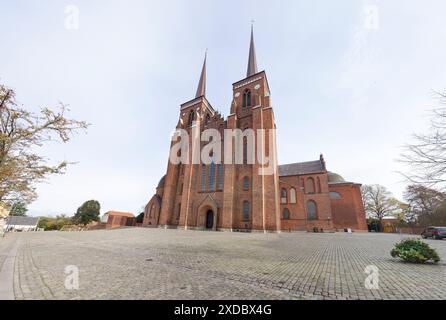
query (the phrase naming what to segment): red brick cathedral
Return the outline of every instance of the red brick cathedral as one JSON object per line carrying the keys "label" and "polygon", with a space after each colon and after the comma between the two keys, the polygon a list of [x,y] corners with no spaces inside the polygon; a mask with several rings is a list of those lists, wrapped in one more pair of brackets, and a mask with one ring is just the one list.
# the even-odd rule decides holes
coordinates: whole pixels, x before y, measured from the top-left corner
{"label": "red brick cathedral", "polygon": [[[345,181],[340,175],[327,171],[326,164],[322,154],[318,160],[277,166],[276,138],[273,134],[272,139],[267,137],[260,148],[260,153],[268,155],[274,165],[271,175],[259,175],[260,164],[240,164],[212,163],[208,165],[187,163],[174,164],[169,160],[166,175],[162,177],[156,189],[156,193],[145,207],[144,225],[151,227],[228,231],[253,231],[268,232],[318,230],[336,230],[343,231],[348,228],[359,231],[367,230],[365,214],[360,191],[360,184]],[[181,105],[177,129],[184,129],[192,136],[192,128],[198,126],[200,132],[211,128],[220,131],[222,136],[225,129],[263,129],[267,130],[276,128],[269,87],[265,71],[258,72],[253,34],[252,30],[247,74],[246,78],[233,83],[233,99],[229,116],[225,119],[214,109],[206,98],[206,57],[204,63],[195,99]]]}

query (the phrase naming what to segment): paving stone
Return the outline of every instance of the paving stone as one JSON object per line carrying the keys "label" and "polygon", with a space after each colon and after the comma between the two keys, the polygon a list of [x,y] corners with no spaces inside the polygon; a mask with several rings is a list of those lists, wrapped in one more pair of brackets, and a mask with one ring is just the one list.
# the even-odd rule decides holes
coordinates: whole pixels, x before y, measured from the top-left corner
{"label": "paving stone", "polygon": [[[395,243],[401,239],[400,235],[384,234],[337,233],[331,234],[296,233],[287,234],[229,233],[134,228],[107,231],[26,233],[8,234],[6,238],[0,239],[0,263],[13,244],[20,239],[14,266],[14,292],[16,299],[329,299],[349,300],[355,299],[446,299],[446,263],[421,265],[405,263],[391,257],[389,253]],[[379,268],[379,290],[370,290],[365,288],[365,269],[369,264]],[[65,289],[66,266],[76,266],[79,271],[79,290]],[[446,258],[446,241],[426,240],[439,251],[441,257]]]}

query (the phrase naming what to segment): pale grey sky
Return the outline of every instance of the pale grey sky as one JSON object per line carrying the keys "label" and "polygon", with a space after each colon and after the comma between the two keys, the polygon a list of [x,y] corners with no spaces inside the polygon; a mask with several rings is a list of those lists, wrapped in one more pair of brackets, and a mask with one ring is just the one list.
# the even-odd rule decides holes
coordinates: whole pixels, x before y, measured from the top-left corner
{"label": "pale grey sky", "polygon": [[[255,20],[255,37],[259,69],[267,71],[278,128],[278,150],[280,163],[314,160],[323,152],[329,170],[339,173],[349,180],[366,184],[379,183],[389,188],[397,197],[401,197],[405,184],[397,173],[402,168],[396,160],[400,151],[399,147],[410,140],[410,133],[426,129],[428,110],[438,105],[431,92],[446,89],[446,25],[444,17],[446,2],[438,0],[345,1],[201,1],[91,0],[53,1],[16,0],[0,2],[2,49],[0,53],[0,81],[15,89],[21,102],[29,108],[56,104],[59,100],[71,105],[72,116],[92,123],[87,134],[79,134],[67,145],[55,143],[41,150],[53,162],[66,159],[77,162],[66,175],[54,177],[38,187],[39,199],[29,207],[32,214],[72,214],[85,200],[98,199],[103,211],[116,210],[137,212],[148,200],[166,169],[170,136],[178,120],[179,105],[194,97],[204,52],[208,48],[207,98],[225,115],[229,113],[231,98],[231,84],[243,78],[246,70],[251,20]],[[68,4],[79,7],[79,30],[67,30],[65,10]]]}

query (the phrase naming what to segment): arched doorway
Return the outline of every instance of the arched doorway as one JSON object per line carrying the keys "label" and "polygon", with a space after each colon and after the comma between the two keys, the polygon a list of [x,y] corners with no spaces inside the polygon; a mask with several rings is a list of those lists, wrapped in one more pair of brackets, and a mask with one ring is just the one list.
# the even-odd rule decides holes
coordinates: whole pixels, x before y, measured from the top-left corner
{"label": "arched doorway", "polygon": [[214,212],[212,210],[208,210],[206,214],[206,222],[205,227],[206,225],[206,229],[213,229],[214,225]]}

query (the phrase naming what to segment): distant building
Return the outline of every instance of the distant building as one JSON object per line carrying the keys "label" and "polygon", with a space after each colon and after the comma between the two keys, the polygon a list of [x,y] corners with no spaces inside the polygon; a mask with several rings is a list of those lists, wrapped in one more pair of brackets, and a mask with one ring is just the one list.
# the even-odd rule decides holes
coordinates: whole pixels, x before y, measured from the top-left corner
{"label": "distant building", "polygon": [[13,216],[9,216],[6,220],[6,231],[13,231],[21,232],[36,231],[39,219],[38,217],[33,217]]}
{"label": "distant building", "polygon": [[134,215],[134,214],[126,212],[109,211],[105,213],[101,219],[101,224],[105,224],[105,228],[107,229],[123,227],[131,227],[136,225],[136,219]]}

